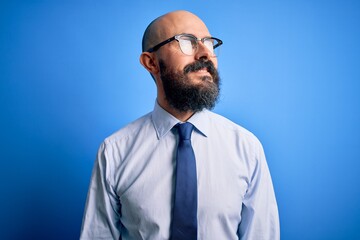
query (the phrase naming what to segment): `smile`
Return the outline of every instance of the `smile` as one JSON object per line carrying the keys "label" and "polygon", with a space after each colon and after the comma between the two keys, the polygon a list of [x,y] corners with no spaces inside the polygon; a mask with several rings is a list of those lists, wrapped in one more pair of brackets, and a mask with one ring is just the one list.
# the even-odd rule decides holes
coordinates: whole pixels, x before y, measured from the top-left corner
{"label": "smile", "polygon": [[201,69],[194,71],[193,72],[193,73],[198,74],[202,74],[202,75],[206,74],[207,75],[211,75],[208,70],[207,68],[201,68]]}
{"label": "smile", "polygon": [[203,68],[204,69],[201,69],[195,72],[204,73],[208,73],[208,70]]}
{"label": "smile", "polygon": [[211,75],[207,69],[206,68],[202,68],[202,69],[195,71],[194,71],[189,74],[193,74],[196,78],[203,80],[201,81],[207,81],[212,82],[213,80],[212,76]]}

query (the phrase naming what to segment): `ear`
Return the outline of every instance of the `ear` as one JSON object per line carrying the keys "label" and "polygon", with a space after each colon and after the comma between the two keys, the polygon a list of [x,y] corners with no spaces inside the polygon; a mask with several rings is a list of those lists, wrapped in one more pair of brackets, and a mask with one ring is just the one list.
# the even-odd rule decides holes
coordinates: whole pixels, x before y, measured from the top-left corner
{"label": "ear", "polygon": [[151,53],[147,52],[143,52],[140,56],[140,62],[150,73],[154,75],[158,73],[159,71],[159,70],[158,66],[156,62],[155,55]]}

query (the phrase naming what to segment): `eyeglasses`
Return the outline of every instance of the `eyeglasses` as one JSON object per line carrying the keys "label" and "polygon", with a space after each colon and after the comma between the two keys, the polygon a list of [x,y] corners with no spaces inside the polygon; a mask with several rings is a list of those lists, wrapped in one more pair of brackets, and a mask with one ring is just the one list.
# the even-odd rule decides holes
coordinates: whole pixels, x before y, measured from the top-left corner
{"label": "eyeglasses", "polygon": [[158,50],[158,49],[166,44],[176,40],[178,41],[181,51],[186,55],[192,56],[193,55],[197,52],[198,46],[198,41],[201,41],[207,48],[212,54],[212,56],[218,56],[218,51],[215,51],[219,46],[223,44],[222,40],[212,37],[205,37],[200,39],[191,34],[178,34],[162,42],[147,50],[147,52],[154,52]]}

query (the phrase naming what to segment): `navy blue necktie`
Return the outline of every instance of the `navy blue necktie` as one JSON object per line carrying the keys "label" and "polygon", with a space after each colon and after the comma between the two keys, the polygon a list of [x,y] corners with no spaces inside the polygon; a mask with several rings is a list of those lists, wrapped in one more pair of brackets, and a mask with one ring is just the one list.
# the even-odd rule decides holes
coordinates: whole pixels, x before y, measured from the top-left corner
{"label": "navy blue necktie", "polygon": [[173,215],[171,227],[171,240],[197,240],[197,180],[195,156],[191,144],[191,136],[194,126],[190,123],[186,122],[186,123],[176,125],[175,127],[178,128],[179,136],[179,141],[176,160],[176,177]]}

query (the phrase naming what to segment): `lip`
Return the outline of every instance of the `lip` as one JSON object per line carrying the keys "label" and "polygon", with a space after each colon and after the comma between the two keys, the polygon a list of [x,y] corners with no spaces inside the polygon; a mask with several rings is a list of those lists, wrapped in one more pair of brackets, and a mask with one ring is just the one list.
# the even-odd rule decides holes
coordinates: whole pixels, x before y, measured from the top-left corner
{"label": "lip", "polygon": [[193,74],[201,77],[206,76],[211,76],[211,74],[206,70],[199,70],[197,71],[191,73]]}
{"label": "lip", "polygon": [[206,68],[202,68],[204,69],[201,69],[195,72],[204,73],[209,73],[207,69]]}
{"label": "lip", "polygon": [[200,69],[195,71],[192,73],[198,74],[202,74],[211,75],[207,68],[202,68]]}
{"label": "lip", "polygon": [[206,69],[208,68],[203,68],[201,69],[200,69],[196,71],[191,72],[190,74],[192,74],[198,78],[204,81],[205,80],[213,82],[212,81],[212,76],[208,70]]}

